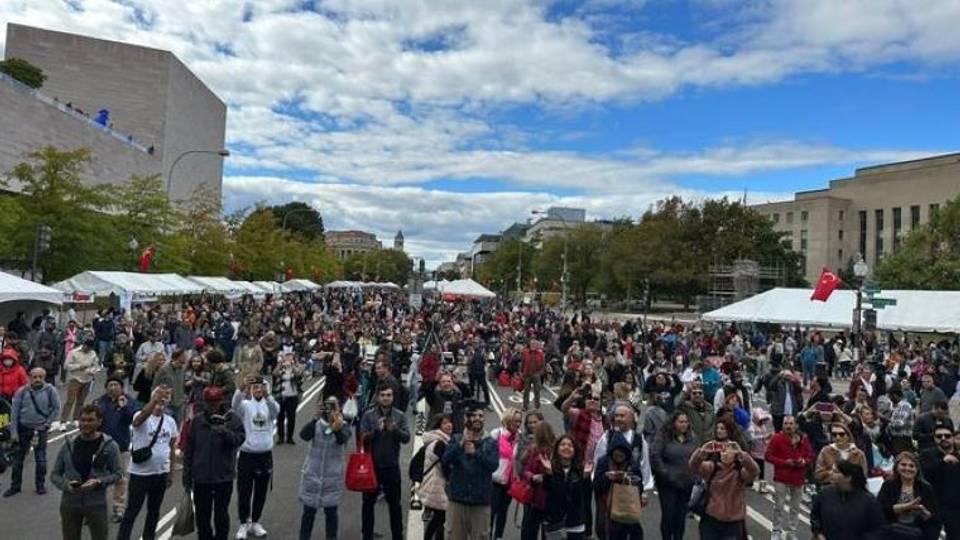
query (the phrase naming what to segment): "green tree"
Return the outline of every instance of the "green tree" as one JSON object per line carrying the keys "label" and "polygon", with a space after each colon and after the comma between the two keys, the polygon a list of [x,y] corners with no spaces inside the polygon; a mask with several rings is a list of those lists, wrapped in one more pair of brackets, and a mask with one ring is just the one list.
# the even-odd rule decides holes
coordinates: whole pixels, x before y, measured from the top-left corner
{"label": "green tree", "polygon": [[874,278],[885,288],[952,290],[960,289],[960,197],[949,202],[936,213],[930,222],[910,231],[902,244],[895,252],[884,257],[874,270]]}
{"label": "green tree", "polygon": [[522,271],[523,290],[526,290],[537,270],[532,267],[535,258],[536,250],[532,245],[513,239],[501,243],[499,247],[488,260],[474,269],[474,279],[489,286],[493,290],[503,293],[517,290],[518,266]]}
{"label": "green tree", "polygon": [[281,205],[268,207],[276,219],[279,228],[286,217],[286,230],[299,234],[303,238],[309,241],[323,238],[324,228],[322,217],[316,209],[306,203],[296,201]]}
{"label": "green tree", "polygon": [[27,217],[26,213],[22,206],[18,197],[8,194],[2,194],[0,197],[0,255],[0,262],[5,265],[19,266],[18,261],[6,258],[16,253],[16,246],[15,242],[18,231],[23,225]]}
{"label": "green tree", "polygon": [[175,209],[167,197],[164,185],[160,175],[141,176],[133,175],[129,181],[112,187],[113,219],[116,225],[116,229],[123,237],[136,240],[138,245],[137,252],[132,254],[134,268],[143,249],[153,245],[156,251],[152,269],[161,272],[192,273],[190,246],[178,232],[184,222],[183,215]]}
{"label": "green tree", "polygon": [[343,274],[347,279],[361,281],[371,281],[392,282],[402,287],[407,283],[412,269],[412,259],[402,251],[391,249],[377,249],[350,257],[343,264]]}
{"label": "green tree", "polygon": [[47,77],[45,76],[40,68],[23,59],[17,58],[11,58],[0,62],[0,72],[5,74],[34,89],[41,88]]}
{"label": "green tree", "polygon": [[[200,187],[181,207],[180,212],[182,216],[173,236],[169,241],[175,253],[182,253],[190,263],[189,275],[210,276],[231,275],[238,278],[244,278],[231,263],[234,259],[235,245],[223,215],[219,197],[209,188]],[[157,253],[161,261],[166,258],[163,253]]]}
{"label": "green tree", "polygon": [[287,253],[287,240],[276,222],[275,217],[269,209],[261,206],[248,215],[232,233],[234,244],[234,263],[248,279],[265,280],[282,280],[286,267],[284,257]]}

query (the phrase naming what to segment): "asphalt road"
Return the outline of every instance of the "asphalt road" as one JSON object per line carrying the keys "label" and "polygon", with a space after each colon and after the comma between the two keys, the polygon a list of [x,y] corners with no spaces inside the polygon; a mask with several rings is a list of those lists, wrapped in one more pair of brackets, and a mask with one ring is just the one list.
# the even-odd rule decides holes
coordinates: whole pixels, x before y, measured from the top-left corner
{"label": "asphalt road", "polygon": [[[40,496],[33,492],[33,458],[31,454],[25,463],[23,492],[17,496],[0,500],[0,521],[3,525],[3,538],[40,539],[60,538],[59,492],[48,483],[48,494]],[[273,486],[261,521],[271,538],[297,538],[301,509],[297,498],[301,468],[307,444],[300,441],[296,446],[280,445],[274,449],[274,473]],[[773,506],[772,495],[761,495],[751,491],[748,495],[748,529],[752,539],[765,539],[770,537]],[[340,539],[360,539],[361,495],[348,491],[339,510]],[[162,540],[170,539],[176,504],[183,493],[180,487],[179,471],[175,471],[173,485],[167,492],[163,503],[157,537]],[[506,406],[520,407],[520,394],[509,389],[493,387],[495,413],[487,413],[487,428],[491,429],[499,425],[499,412]],[[409,540],[422,539],[423,524],[420,511],[409,510],[409,484],[405,479],[402,490],[405,529]],[[310,380],[298,411],[297,428],[312,417],[315,399],[322,387],[322,380]],[[644,510],[643,527],[648,538],[659,538],[659,508],[655,495]],[[541,397],[543,404],[541,408],[546,418],[558,431],[562,430],[561,414],[550,404],[555,397],[552,389],[547,388]],[[377,506],[375,531],[384,538],[390,538],[386,504],[380,502]],[[73,436],[74,432],[53,434],[48,449],[48,461],[52,464],[65,435]],[[403,447],[401,469],[405,477],[408,460],[420,443],[420,437],[414,437],[412,443]],[[804,504],[800,516],[800,538],[809,539],[809,507]],[[519,531],[514,521],[514,510],[511,506],[504,538],[514,540],[519,538]],[[699,538],[696,521],[691,518],[685,538],[694,539]],[[231,539],[237,526],[235,493],[231,505]],[[323,538],[322,514],[317,517],[314,532],[314,538]],[[136,535],[141,533],[144,509],[134,529]],[[9,484],[9,476],[0,479],[5,489]],[[111,524],[111,537],[115,534],[117,525]],[[95,395],[99,395],[103,385],[97,385]],[[411,416],[411,432],[414,424]]]}

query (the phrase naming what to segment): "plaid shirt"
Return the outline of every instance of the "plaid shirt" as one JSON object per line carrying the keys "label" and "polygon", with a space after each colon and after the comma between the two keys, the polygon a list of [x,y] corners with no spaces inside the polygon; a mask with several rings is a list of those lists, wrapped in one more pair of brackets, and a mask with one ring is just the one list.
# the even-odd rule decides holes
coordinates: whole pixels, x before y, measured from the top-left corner
{"label": "plaid shirt", "polygon": [[904,437],[912,436],[913,424],[913,410],[911,405],[906,400],[902,400],[894,406],[891,416],[889,426],[889,432],[891,436]]}

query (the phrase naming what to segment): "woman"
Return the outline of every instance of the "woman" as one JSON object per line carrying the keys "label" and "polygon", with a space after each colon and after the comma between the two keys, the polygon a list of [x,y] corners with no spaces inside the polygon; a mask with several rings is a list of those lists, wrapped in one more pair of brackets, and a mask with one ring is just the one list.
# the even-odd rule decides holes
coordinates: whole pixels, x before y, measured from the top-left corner
{"label": "woman", "polygon": [[[643,490],[642,467],[638,460],[634,459],[633,449],[622,433],[612,432],[606,454],[598,461],[593,480],[594,487],[599,503],[610,509],[611,502],[610,498],[615,484],[626,484],[632,489]],[[638,523],[627,523],[618,521],[610,516],[606,525],[609,540],[641,540],[643,536],[642,526]]]}
{"label": "woman", "polygon": [[581,540],[585,533],[585,525],[583,513],[584,506],[582,501],[584,474],[582,455],[574,439],[568,435],[562,435],[554,444],[552,458],[540,457],[544,478],[544,486],[547,493],[547,509],[546,518],[543,526],[545,530],[563,532],[567,540]]}
{"label": "woman", "polygon": [[310,444],[302,471],[299,499],[303,506],[299,536],[300,540],[310,540],[315,518],[319,509],[323,509],[325,516],[325,539],[330,540],[336,539],[338,528],[338,517],[337,508],[342,502],[345,480],[345,461],[344,448],[351,435],[350,429],[340,412],[339,405],[335,398],[319,401],[316,415],[300,432],[300,438]]}
{"label": "woman", "polygon": [[833,468],[839,462],[844,461],[852,463],[861,467],[865,476],[868,472],[865,454],[854,445],[851,431],[847,425],[841,422],[835,422],[830,425],[830,432],[833,442],[824,447],[820,452],[817,458],[814,475],[817,484],[822,486],[830,483],[834,479]]}
{"label": "woman", "polygon": [[446,483],[441,464],[441,459],[450,440],[454,427],[454,423],[451,415],[436,415],[431,420],[422,438],[424,449],[423,476],[416,492],[424,508],[422,518],[425,523],[424,540],[444,540],[445,517],[447,506]]}
{"label": "woman", "polygon": [[877,497],[878,502],[891,526],[887,535],[894,539],[914,537],[924,540],[934,540],[938,538],[941,526],[938,514],[936,497],[932,486],[924,480],[920,471],[920,465],[916,455],[910,452],[903,452],[897,456],[892,477],[884,482]]}
{"label": "woman", "polygon": [[508,491],[513,474],[513,463],[514,457],[520,437],[521,411],[509,407],[504,409],[501,415],[501,427],[493,430],[489,436],[498,443],[499,459],[497,470],[493,473],[490,510],[491,528],[495,540],[502,539],[511,500]]}
{"label": "woman", "polygon": [[293,434],[295,430],[296,413],[302,391],[303,373],[303,368],[296,362],[293,354],[286,354],[273,373],[273,387],[274,396],[279,405],[276,428],[276,443],[281,445],[285,442],[290,445],[294,444]]}
{"label": "woman", "polygon": [[197,403],[202,401],[203,390],[206,388],[210,381],[211,376],[205,365],[204,357],[201,355],[194,355],[189,362],[184,377],[185,390],[187,403],[190,404]]}
{"label": "woman", "polygon": [[688,504],[695,479],[689,467],[690,458],[695,449],[696,445],[688,417],[684,413],[676,412],[655,436],[650,452],[651,465],[659,496],[661,511],[661,520],[660,524],[661,538],[665,540],[683,540],[685,530]]}
{"label": "woman", "polygon": [[701,540],[725,540],[745,538],[746,498],[747,487],[758,474],[758,466],[751,456],[734,441],[723,442],[716,440],[708,442],[693,452],[689,464],[690,468],[709,483],[708,498],[705,510],[700,522],[699,532]]}
{"label": "woman", "polygon": [[863,470],[859,465],[846,461],[839,461],[831,471],[831,481],[813,500],[810,516],[811,531],[815,540],[866,540],[875,538],[884,522],[884,515],[878,502],[866,489],[866,477]]}
{"label": "woman", "polygon": [[153,382],[154,377],[158,370],[162,367],[166,360],[164,354],[158,352],[150,356],[144,366],[136,377],[133,384],[133,388],[137,393],[137,400],[141,407],[150,401]]}
{"label": "woman", "polygon": [[551,458],[556,437],[549,423],[540,421],[536,426],[532,444],[528,444],[521,461],[522,465],[518,476],[530,483],[533,490],[533,500],[525,505],[521,524],[521,540],[535,540],[540,537],[540,528],[546,516],[546,492],[543,486],[543,468],[540,457]]}
{"label": "woman", "polygon": [[873,474],[874,469],[881,466],[883,461],[890,455],[887,445],[887,439],[881,424],[876,417],[874,410],[868,405],[861,405],[856,409],[854,418],[850,428],[855,444],[865,455],[869,474]]}

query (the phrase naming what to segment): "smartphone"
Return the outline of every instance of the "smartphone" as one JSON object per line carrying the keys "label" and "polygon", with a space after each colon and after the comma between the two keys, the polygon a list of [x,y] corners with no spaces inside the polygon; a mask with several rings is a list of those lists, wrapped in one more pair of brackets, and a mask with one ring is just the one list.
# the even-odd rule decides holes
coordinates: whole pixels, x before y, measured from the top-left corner
{"label": "smartphone", "polygon": [[709,444],[708,449],[709,452],[719,452],[720,450],[720,445],[715,441],[714,441]]}
{"label": "smartphone", "polygon": [[816,404],[815,407],[816,411],[821,412],[833,412],[834,406],[830,403],[822,402]]}

